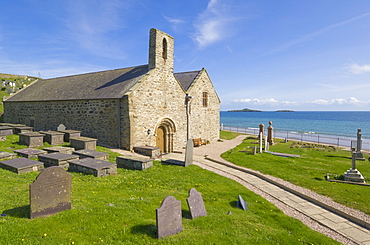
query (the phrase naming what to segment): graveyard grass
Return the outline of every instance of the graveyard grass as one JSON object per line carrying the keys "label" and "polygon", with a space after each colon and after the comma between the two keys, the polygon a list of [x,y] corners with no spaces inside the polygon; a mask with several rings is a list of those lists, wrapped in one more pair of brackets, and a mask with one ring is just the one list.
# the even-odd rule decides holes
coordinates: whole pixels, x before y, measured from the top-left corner
{"label": "graveyard grass", "polygon": [[[118,174],[100,178],[72,172],[72,203],[73,209],[63,211],[51,216],[29,220],[29,184],[33,182],[39,172],[18,174],[0,168],[1,185],[0,190],[0,231],[1,237],[0,244],[265,244],[340,244],[335,241],[321,234],[310,229],[297,220],[285,215],[278,209],[267,201],[236,182],[203,169],[195,165],[186,167],[166,165],[155,162],[153,167],[142,171],[127,170],[119,168]],[[160,207],[162,200],[169,195],[174,196],[177,200],[181,200],[183,219],[183,231],[176,235],[157,240],[156,235],[156,221],[155,210]],[[196,188],[202,195],[208,215],[191,220],[189,210],[187,206],[186,199],[191,188]],[[9,136],[6,142],[0,142],[0,151],[9,151],[26,147],[18,144],[18,136]],[[248,204],[248,211],[237,209],[236,202],[239,194]],[[98,151],[104,151],[110,153],[110,161],[114,162],[117,155],[106,148],[98,147]]]}
{"label": "graveyard grass", "polygon": [[[309,189],[319,194],[330,197],[335,201],[344,205],[364,212],[370,215],[370,196],[365,194],[370,190],[370,186],[363,186],[344,183],[339,183],[326,181],[325,176],[328,172],[331,179],[343,180],[345,172],[352,167],[351,152],[339,149],[334,150],[332,147],[323,147],[308,143],[303,147],[295,146],[291,147],[293,142],[284,143],[284,140],[275,139],[276,144],[270,147],[269,151],[282,153],[295,154],[300,155],[302,158],[288,158],[272,155],[268,153],[253,155],[250,149],[246,150],[247,146],[258,146],[256,137],[249,136],[245,139],[242,144],[231,150],[222,154],[223,158],[237,165],[259,171],[262,173],[280,178],[289,182]],[[370,184],[370,164],[368,160],[369,156],[364,154],[365,161],[356,161],[356,168],[361,172],[364,177],[366,182]],[[224,134],[228,135],[229,131]]]}

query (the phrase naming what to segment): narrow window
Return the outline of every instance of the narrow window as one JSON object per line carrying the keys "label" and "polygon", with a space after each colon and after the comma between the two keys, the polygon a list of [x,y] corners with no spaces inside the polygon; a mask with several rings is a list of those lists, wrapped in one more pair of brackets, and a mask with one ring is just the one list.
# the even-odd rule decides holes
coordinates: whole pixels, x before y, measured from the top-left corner
{"label": "narrow window", "polygon": [[163,40],[162,49],[163,47],[162,55],[163,59],[167,59],[167,42],[165,38]]}
{"label": "narrow window", "polygon": [[202,98],[203,103],[203,107],[208,107],[208,93],[207,92],[203,92],[203,100]]}

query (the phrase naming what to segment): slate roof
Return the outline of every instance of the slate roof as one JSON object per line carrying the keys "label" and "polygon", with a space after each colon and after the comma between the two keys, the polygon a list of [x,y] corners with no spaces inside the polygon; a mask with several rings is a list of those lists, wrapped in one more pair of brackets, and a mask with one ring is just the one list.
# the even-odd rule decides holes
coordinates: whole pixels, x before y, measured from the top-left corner
{"label": "slate roof", "polygon": [[121,98],[148,72],[148,65],[147,65],[111,70],[77,75],[48,79],[40,80],[23,89],[6,100],[6,102],[25,101],[53,101],[68,100],[91,99],[104,99]]}
{"label": "slate roof", "polygon": [[[68,76],[49,79],[39,80],[15,94],[6,100],[6,102],[46,101],[80,100],[83,99],[110,99],[121,98],[149,71],[148,65],[142,65],[133,67],[111,70],[90,73]],[[193,71],[189,72],[173,73],[185,91],[187,91],[196,77],[202,71]]]}
{"label": "slate roof", "polygon": [[192,71],[190,72],[174,73],[174,75],[178,81],[179,81],[184,90],[187,91],[191,85],[192,83],[201,71]]}

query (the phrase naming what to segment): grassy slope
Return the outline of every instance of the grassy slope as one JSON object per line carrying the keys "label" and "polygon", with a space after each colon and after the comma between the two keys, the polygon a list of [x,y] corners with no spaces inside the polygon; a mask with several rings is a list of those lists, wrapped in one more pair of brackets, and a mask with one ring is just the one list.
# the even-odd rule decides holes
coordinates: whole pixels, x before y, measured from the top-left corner
{"label": "grassy slope", "polygon": [[[0,190],[0,212],[7,216],[0,216],[0,229],[1,239],[0,244],[175,244],[323,244],[339,244],[317,232],[312,231],[300,222],[285,215],[273,205],[234,181],[202,169],[194,165],[186,167],[162,165],[157,161],[152,168],[142,171],[137,171],[118,169],[118,175],[97,178],[89,175],[73,173],[73,190],[72,197],[73,209],[61,212],[49,217],[28,220],[29,206],[29,185],[36,177],[38,173],[34,172],[19,175],[0,168],[1,185]],[[156,226],[155,211],[167,195],[172,195],[181,201],[183,213],[183,225],[184,231],[176,235],[159,240],[155,238],[156,234]],[[208,216],[190,220],[186,200],[190,188],[195,188],[202,193]],[[12,151],[8,148],[25,148],[17,143],[17,136],[8,137],[8,142],[0,142],[0,150]],[[239,194],[248,202],[249,210],[245,211],[236,208],[236,201]],[[104,148],[98,148],[102,151],[108,151],[111,155],[110,160],[114,161],[116,154]],[[227,215],[228,211],[232,211],[232,215]]]}
{"label": "grassy slope", "polygon": [[[279,143],[270,147],[270,151],[294,154],[298,154],[302,158],[287,158],[276,156],[266,153],[262,154],[252,155],[250,153],[238,152],[248,146],[254,146],[253,142],[257,142],[255,138],[251,138],[246,140],[231,153],[231,151],[222,154],[223,158],[238,165],[257,170],[265,174],[271,175],[288,181],[292,183],[312,190],[320,194],[330,197],[335,201],[364,212],[370,215],[370,196],[365,194],[369,191],[369,186],[362,186],[338,183],[325,181],[325,174],[328,173],[339,176],[351,168],[351,153],[343,150],[335,151],[306,148],[290,148],[292,142],[286,143]],[[370,174],[369,161],[357,161],[357,167],[365,177],[365,180],[367,175],[367,182],[370,182]]]}

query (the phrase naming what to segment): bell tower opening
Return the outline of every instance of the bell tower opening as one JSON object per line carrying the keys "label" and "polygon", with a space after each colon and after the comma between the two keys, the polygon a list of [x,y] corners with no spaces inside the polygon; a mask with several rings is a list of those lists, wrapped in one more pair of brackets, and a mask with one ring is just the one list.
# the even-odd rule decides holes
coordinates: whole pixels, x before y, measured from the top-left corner
{"label": "bell tower opening", "polygon": [[174,61],[174,38],[166,33],[163,32],[154,28],[150,30],[149,53],[149,69],[159,68],[173,73]]}

